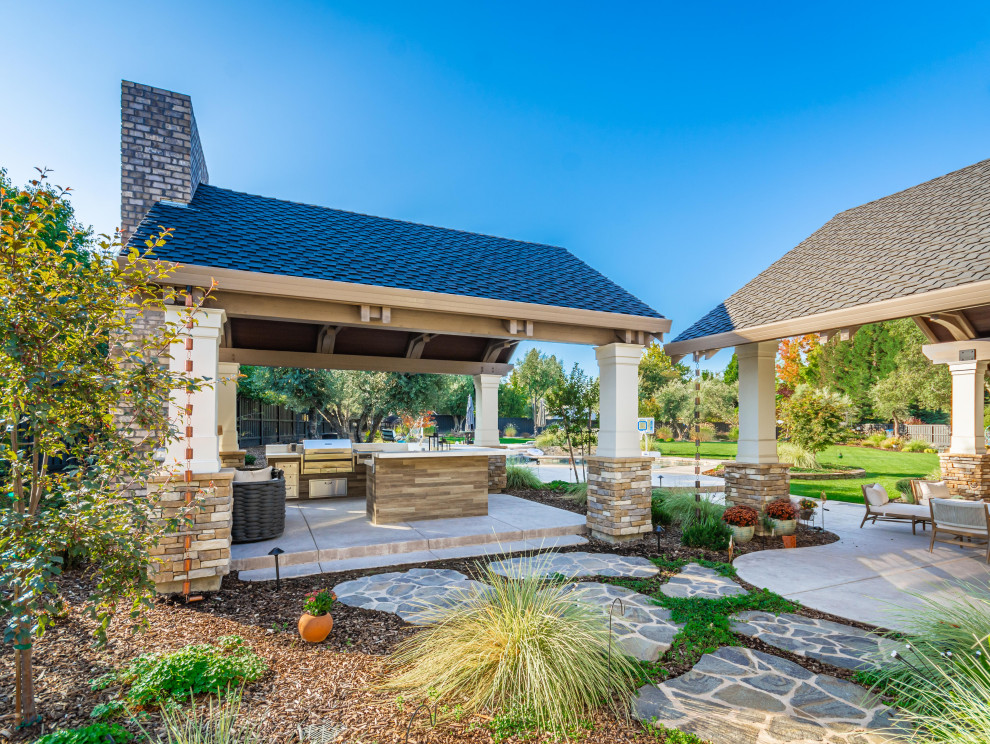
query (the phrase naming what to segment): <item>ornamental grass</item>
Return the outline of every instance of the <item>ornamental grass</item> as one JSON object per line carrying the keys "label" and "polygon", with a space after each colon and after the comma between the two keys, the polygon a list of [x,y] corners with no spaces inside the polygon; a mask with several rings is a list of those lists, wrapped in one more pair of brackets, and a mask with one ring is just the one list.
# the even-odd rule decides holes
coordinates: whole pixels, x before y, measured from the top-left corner
{"label": "ornamental grass", "polygon": [[506,466],[506,488],[516,490],[539,490],[543,487],[543,483],[534,471],[523,465],[511,464]]}
{"label": "ornamental grass", "polygon": [[460,705],[465,712],[524,718],[543,730],[568,731],[594,708],[610,705],[618,713],[627,713],[616,701],[616,692],[628,693],[634,688],[638,673],[635,664],[614,644],[609,662],[609,621],[601,609],[581,600],[581,593],[568,583],[532,575],[543,572],[540,558],[523,563],[506,578],[488,568],[478,569],[488,586],[463,591],[451,602],[430,608],[432,623],[399,646],[390,660],[395,674],[386,686],[403,692],[407,699],[435,699],[451,705]]}

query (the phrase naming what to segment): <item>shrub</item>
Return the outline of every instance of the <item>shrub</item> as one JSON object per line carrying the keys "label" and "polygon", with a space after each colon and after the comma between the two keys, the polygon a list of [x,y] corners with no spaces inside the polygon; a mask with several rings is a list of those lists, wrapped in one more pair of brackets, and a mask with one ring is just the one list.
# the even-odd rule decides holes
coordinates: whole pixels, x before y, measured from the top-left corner
{"label": "shrub", "polygon": [[797,515],[796,510],[789,498],[780,498],[766,504],[764,509],[767,516],[778,521],[787,521],[795,519]]}
{"label": "shrub", "polygon": [[677,524],[685,526],[695,519],[699,511],[702,518],[710,516],[720,519],[725,509],[724,505],[712,501],[702,496],[701,500],[696,500],[695,494],[688,492],[677,492],[664,489],[655,489],[654,493],[661,491],[663,496],[656,508],[659,510],[659,516],[664,520],[658,523],[663,524]]}
{"label": "shrub", "polygon": [[730,527],[716,515],[706,515],[699,519],[694,519],[682,529],[681,540],[682,544],[687,547],[700,548],[716,551],[728,549],[730,539],[733,533]]}
{"label": "shrub", "polygon": [[254,454],[248,453],[245,456],[245,465],[248,466],[253,465],[257,462],[257,458]]}
{"label": "shrub", "polygon": [[585,482],[568,484],[565,490],[565,494],[567,498],[581,505],[587,505],[587,492],[588,484]]}
{"label": "shrub", "polygon": [[608,665],[609,633],[607,621],[600,608],[582,602],[569,584],[536,576],[540,571],[539,559],[522,563],[506,578],[486,567],[479,569],[489,587],[466,590],[453,600],[429,607],[430,625],[402,643],[390,659],[396,673],[387,686],[408,692],[414,699],[429,698],[460,703],[465,712],[487,711],[490,715],[509,715],[532,720],[536,726],[559,731],[577,723],[592,710],[613,699],[613,693],[632,691],[638,671],[632,660],[614,650]]}
{"label": "shrub", "polygon": [[778,442],[777,447],[778,457],[781,462],[789,463],[795,467],[803,469],[818,469],[819,466],[816,455],[812,452],[795,443],[785,442]]}
{"label": "shrub", "polygon": [[320,589],[307,594],[303,603],[303,612],[312,616],[321,616],[329,614],[337,598],[335,593],[331,590],[327,589]]}
{"label": "shrub", "polygon": [[874,447],[879,447],[887,438],[886,434],[879,432],[875,432],[867,436],[863,441],[864,443]]}
{"label": "shrub", "polygon": [[535,471],[526,466],[511,464],[506,466],[506,488],[517,490],[539,490],[544,486]]}
{"label": "shrub", "polygon": [[134,735],[116,723],[96,723],[80,728],[58,730],[52,733],[43,736],[35,740],[34,744],[123,744],[134,739]]}
{"label": "shrub", "polygon": [[652,523],[654,527],[661,525],[666,526],[671,524],[670,514],[665,509],[663,502],[665,498],[665,490],[661,488],[653,488],[651,498],[651,507]]}
{"label": "shrub", "polygon": [[207,706],[193,704],[190,709],[174,708],[162,710],[162,721],[164,729],[164,737],[153,737],[145,733],[149,742],[153,741],[157,744],[263,744],[271,739],[262,735],[253,724],[243,722],[240,718],[240,698],[237,694],[231,702],[224,704],[211,698]]}
{"label": "shrub", "polygon": [[516,426],[510,423],[505,426],[504,431],[504,436],[508,438],[512,438],[516,437],[518,431]]}
{"label": "shrub", "polygon": [[729,439],[732,441],[738,441],[739,437],[739,426],[731,426],[729,434]]}
{"label": "shrub", "polygon": [[928,442],[922,439],[913,439],[903,444],[900,451],[909,452],[925,452],[930,449],[932,449],[932,445]]}
{"label": "shrub", "polygon": [[836,442],[840,437],[844,429],[844,419],[851,406],[850,398],[826,388],[816,389],[802,383],[797,388],[794,394],[782,407],[783,414],[791,440],[810,452],[817,453]]}
{"label": "shrub", "polygon": [[901,448],[903,441],[900,437],[892,436],[884,439],[879,445],[882,450],[897,450]]}
{"label": "shrub", "polygon": [[657,443],[661,440],[667,441],[671,441],[675,439],[674,431],[669,427],[658,427],[654,429]]}
{"label": "shrub", "polygon": [[543,430],[540,434],[535,437],[534,444],[537,448],[544,449],[548,449],[552,447],[566,447],[566,435],[558,426],[549,426]]}
{"label": "shrub", "polygon": [[554,480],[543,484],[545,489],[561,492],[566,491],[571,484],[566,481],[556,479]]}
{"label": "shrub", "polygon": [[220,694],[261,677],[267,669],[267,664],[235,635],[219,638],[218,644],[191,645],[174,652],[145,654],[138,657],[127,668],[103,682],[130,685],[125,697],[135,705],[157,704],[201,693]]}
{"label": "shrub", "polygon": [[759,516],[757,511],[751,507],[743,505],[738,505],[727,508],[722,516],[722,520],[730,525],[741,527],[756,526],[759,522]]}

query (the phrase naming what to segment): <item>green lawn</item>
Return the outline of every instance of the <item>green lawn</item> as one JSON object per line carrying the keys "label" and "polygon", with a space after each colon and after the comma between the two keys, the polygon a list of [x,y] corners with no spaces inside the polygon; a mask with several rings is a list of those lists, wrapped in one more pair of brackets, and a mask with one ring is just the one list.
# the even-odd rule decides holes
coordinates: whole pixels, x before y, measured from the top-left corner
{"label": "green lawn", "polygon": [[[733,442],[701,442],[701,457],[711,459],[735,459],[737,444]],[[695,444],[691,442],[676,441],[678,442],[663,442],[659,444],[661,454],[666,456],[681,457],[695,457]]]}
{"label": "green lawn", "polygon": [[[823,490],[829,499],[862,503],[861,484],[880,482],[892,497],[896,497],[895,482],[903,478],[923,478],[938,466],[938,455],[931,453],[906,453],[859,447],[834,446],[827,449],[819,455],[819,463],[824,466],[840,466],[865,468],[866,472],[862,478],[828,481],[813,481],[791,478],[791,494],[818,498]],[[737,445],[733,442],[702,442],[701,447],[702,457],[716,459],[734,459]],[[691,442],[667,442],[660,445],[662,454],[681,457],[692,457],[696,446]]]}

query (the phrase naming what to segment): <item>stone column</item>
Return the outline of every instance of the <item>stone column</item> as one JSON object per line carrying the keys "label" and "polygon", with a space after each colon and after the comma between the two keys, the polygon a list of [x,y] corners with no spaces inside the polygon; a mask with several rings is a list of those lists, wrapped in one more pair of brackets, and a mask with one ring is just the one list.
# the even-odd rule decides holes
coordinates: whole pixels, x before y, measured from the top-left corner
{"label": "stone column", "polygon": [[244,466],[246,452],[239,447],[237,424],[237,389],[240,364],[231,362],[220,362],[218,366],[219,377],[217,398],[218,402],[218,415],[219,455],[222,467],[239,467]]}
{"label": "stone column", "polygon": [[736,347],[739,366],[739,438],[736,462],[725,462],[725,497],[728,504],[745,504],[762,513],[765,504],[776,499],[789,497],[789,465],[778,463],[776,444],[776,383],[775,358],[778,344],[775,340],[748,344]]}
{"label": "stone column", "polygon": [[600,377],[599,433],[596,454],[588,459],[588,500],[587,523],[593,537],[615,543],[639,539],[652,530],[651,511],[651,472],[652,458],[643,458],[639,445],[639,434],[636,427],[638,412],[638,368],[643,346],[636,344],[613,343],[596,348]]}
{"label": "stone column", "polygon": [[489,374],[474,375],[476,416],[475,427],[475,444],[485,446],[499,446],[498,415],[498,393],[501,376]]}
{"label": "stone column", "polygon": [[[181,389],[174,389],[170,406],[170,415],[184,434],[191,427],[191,434],[169,443],[166,456],[166,466],[178,470],[190,470],[194,473],[219,473],[221,466],[219,457],[218,412],[219,343],[225,315],[225,310],[203,308],[195,311],[195,325],[185,331],[170,349],[170,370],[177,374],[209,379],[209,384],[190,395]],[[168,308],[165,321],[185,325],[187,314],[184,308]],[[192,349],[186,350],[186,341],[192,338]],[[186,407],[191,405],[191,413]]]}
{"label": "stone column", "polygon": [[935,363],[947,364],[952,378],[951,436],[949,450],[940,454],[942,476],[952,494],[967,499],[990,501],[990,457],[987,453],[983,421],[985,380],[990,359],[990,338],[927,345],[923,347],[924,354]]}

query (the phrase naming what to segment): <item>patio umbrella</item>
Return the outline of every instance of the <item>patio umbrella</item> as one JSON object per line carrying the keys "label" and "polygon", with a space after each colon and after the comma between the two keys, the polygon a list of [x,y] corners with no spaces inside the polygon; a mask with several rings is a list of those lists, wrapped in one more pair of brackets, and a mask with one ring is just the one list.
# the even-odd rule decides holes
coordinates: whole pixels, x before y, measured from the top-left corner
{"label": "patio umbrella", "polygon": [[534,427],[542,429],[546,426],[547,415],[546,404],[545,400],[541,398],[538,402],[537,408],[536,419],[534,422]]}
{"label": "patio umbrella", "polygon": [[475,418],[473,400],[473,396],[469,395],[467,403],[467,408],[465,420],[465,431],[473,431],[475,427]]}

